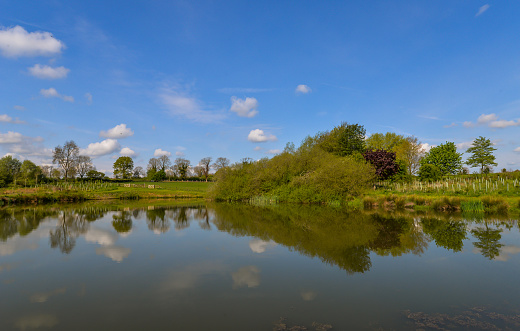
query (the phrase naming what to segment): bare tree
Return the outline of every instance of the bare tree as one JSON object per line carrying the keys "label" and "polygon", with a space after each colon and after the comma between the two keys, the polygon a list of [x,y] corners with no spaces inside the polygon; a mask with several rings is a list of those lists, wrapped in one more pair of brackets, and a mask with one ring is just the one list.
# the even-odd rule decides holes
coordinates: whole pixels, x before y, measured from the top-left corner
{"label": "bare tree", "polygon": [[159,169],[164,171],[171,166],[171,162],[168,156],[166,155],[162,155],[157,159],[158,161],[158,167]]}
{"label": "bare tree", "polygon": [[146,174],[144,170],[141,166],[138,166],[134,168],[133,173],[133,177],[136,178],[141,178],[145,176]]}
{"label": "bare tree", "polygon": [[200,165],[198,165],[193,168],[193,171],[197,177],[202,177],[204,174],[204,167]]}
{"label": "bare tree", "polygon": [[199,163],[199,167],[200,165],[203,169],[203,174],[205,177],[207,183],[208,175],[209,177],[210,166],[212,159],[211,157],[204,157]]}
{"label": "bare tree", "polygon": [[151,158],[148,163],[147,168],[147,170],[153,170],[158,171],[160,167],[160,164],[159,159],[155,158]]}
{"label": "bare tree", "polygon": [[95,170],[95,167],[93,166],[91,158],[88,156],[79,155],[77,159],[76,171],[80,178],[82,178],[91,170]]}
{"label": "bare tree", "polygon": [[66,142],[63,147],[59,146],[55,147],[53,154],[53,163],[58,163],[63,170],[65,181],[69,178],[71,172],[75,169],[77,162],[79,152],[79,148],[75,142],[71,140]]}
{"label": "bare tree", "polygon": [[224,157],[220,157],[216,159],[212,166],[215,170],[216,171],[225,167],[228,167],[230,163],[230,160]]}

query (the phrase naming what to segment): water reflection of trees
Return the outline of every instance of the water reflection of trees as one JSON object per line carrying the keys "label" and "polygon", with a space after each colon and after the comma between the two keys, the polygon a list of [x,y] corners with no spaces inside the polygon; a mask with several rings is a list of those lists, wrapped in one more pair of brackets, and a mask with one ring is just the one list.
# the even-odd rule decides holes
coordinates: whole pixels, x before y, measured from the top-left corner
{"label": "water reflection of trees", "polygon": [[132,215],[130,212],[126,211],[122,211],[118,213],[116,213],[111,217],[113,218],[112,225],[115,230],[119,233],[126,233],[131,231],[133,224],[132,219]]}
{"label": "water reflection of trees", "polygon": [[69,254],[75,246],[77,237],[82,234],[85,234],[89,228],[89,221],[85,214],[79,214],[69,211],[64,211],[58,215],[58,224],[56,228],[50,231],[50,242],[51,248],[59,248],[62,253]]}

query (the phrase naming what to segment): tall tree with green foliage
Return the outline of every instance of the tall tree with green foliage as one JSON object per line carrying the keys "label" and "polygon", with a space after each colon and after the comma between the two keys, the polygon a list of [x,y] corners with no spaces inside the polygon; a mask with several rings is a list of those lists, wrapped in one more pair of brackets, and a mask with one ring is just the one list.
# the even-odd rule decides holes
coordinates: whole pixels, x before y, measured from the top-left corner
{"label": "tall tree with green foliage", "polygon": [[497,166],[498,164],[494,162],[496,157],[493,155],[493,151],[496,150],[490,140],[480,136],[472,142],[472,147],[468,148],[467,153],[473,154],[467,159],[466,164],[472,167],[480,167],[481,173],[484,173],[485,169],[490,166]]}
{"label": "tall tree with green foliage", "polygon": [[315,139],[316,139],[320,147],[327,152],[331,153],[338,156],[348,156],[357,153],[362,154],[365,150],[365,140],[366,130],[362,125],[356,124],[349,124],[344,122],[329,132],[319,133]]}
{"label": "tall tree with green foliage", "polygon": [[65,180],[69,179],[69,173],[74,170],[77,164],[78,157],[79,153],[79,148],[75,142],[71,140],[66,142],[63,147],[59,146],[55,147],[53,154],[53,163],[58,163],[63,170]]}
{"label": "tall tree with green foliage", "polygon": [[117,178],[127,179],[131,177],[132,172],[134,165],[132,158],[131,158],[127,156],[122,156],[117,159],[113,165],[114,172],[114,176]]}
{"label": "tall tree with green foliage", "polygon": [[183,179],[183,180],[187,178],[188,171],[191,165],[189,160],[182,158],[177,158],[175,161],[174,169],[181,179]]}
{"label": "tall tree with green foliage", "polygon": [[7,155],[0,159],[0,186],[5,186],[14,181],[20,172],[22,163],[18,159],[14,158],[10,155]]}
{"label": "tall tree with green foliage", "polygon": [[365,140],[366,148],[369,150],[383,150],[391,152],[396,152],[397,147],[404,142],[406,138],[402,135],[397,134],[392,132],[388,132],[384,134],[380,133],[375,133],[371,135]]}
{"label": "tall tree with green foliage", "polygon": [[430,164],[435,166],[439,168],[442,175],[452,174],[456,174],[462,167],[462,161],[461,157],[462,153],[457,153],[456,147],[453,142],[448,142],[432,148],[427,152],[421,162],[421,166],[425,164]]}

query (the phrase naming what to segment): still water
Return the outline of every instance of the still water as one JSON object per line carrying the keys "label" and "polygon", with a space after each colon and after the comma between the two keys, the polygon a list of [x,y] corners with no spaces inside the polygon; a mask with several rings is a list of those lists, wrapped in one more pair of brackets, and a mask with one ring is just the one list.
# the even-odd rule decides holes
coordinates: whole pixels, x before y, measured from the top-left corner
{"label": "still water", "polygon": [[520,235],[517,221],[504,216],[392,213],[378,211],[350,213],[342,209],[319,206],[266,206],[141,201],[134,204],[92,204],[27,207],[1,207],[0,212],[0,330],[418,330],[520,330]]}

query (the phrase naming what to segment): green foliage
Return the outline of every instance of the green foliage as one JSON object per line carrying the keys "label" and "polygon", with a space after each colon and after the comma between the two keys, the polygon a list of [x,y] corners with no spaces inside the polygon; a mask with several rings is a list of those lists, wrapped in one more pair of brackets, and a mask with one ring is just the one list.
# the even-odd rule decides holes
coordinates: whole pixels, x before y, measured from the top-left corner
{"label": "green foliage", "polygon": [[421,181],[432,182],[440,180],[442,176],[441,171],[437,166],[432,164],[424,163],[424,165],[423,163],[419,169],[419,170],[418,174]]}
{"label": "green foliage", "polygon": [[151,178],[151,180],[158,182],[158,181],[162,181],[166,179],[166,174],[164,170],[160,170],[156,172],[155,172]]}
{"label": "green foliage", "polygon": [[14,158],[10,155],[7,155],[0,159],[0,179],[3,183],[3,187],[13,182],[20,172],[22,163],[18,159]]}
{"label": "green foliage", "polygon": [[121,156],[115,161],[113,165],[114,173],[115,178],[125,179],[129,179],[131,177],[134,164],[132,158],[127,156]]}
{"label": "green foliage", "polygon": [[487,170],[489,171],[491,166],[497,166],[498,164],[494,162],[496,157],[492,154],[494,150],[496,150],[490,140],[480,136],[472,142],[472,147],[468,148],[467,153],[473,154],[467,159],[466,164],[472,167],[480,167],[481,174]]}
{"label": "green foliage", "polygon": [[398,146],[405,142],[405,137],[392,132],[388,132],[384,134],[380,133],[375,133],[371,135],[366,139],[365,143],[367,149],[372,150],[383,150],[387,151],[396,152]]}
{"label": "green foliage", "polygon": [[344,201],[346,196],[358,196],[368,188],[375,177],[373,168],[364,161],[354,157],[341,157],[325,151],[322,144],[324,136],[321,134],[313,138],[308,136],[297,150],[292,151],[292,148],[270,159],[265,158],[255,162],[242,162],[220,169],[215,175],[217,182],[213,187],[209,196],[220,201],[234,201],[247,200],[259,196],[277,196],[279,201],[313,203],[333,201]]}
{"label": "green foliage", "polygon": [[362,125],[356,124],[349,124],[345,122],[328,132],[319,133],[315,138],[322,149],[337,156],[349,156],[356,152],[361,153],[365,152],[365,137],[366,131]]}
{"label": "green foliage", "polygon": [[105,175],[103,172],[101,172],[94,170],[89,170],[86,175],[87,179],[94,180],[99,180],[104,179]]}
{"label": "green foliage", "polygon": [[429,164],[437,166],[440,170],[442,175],[455,174],[459,172],[462,168],[461,153],[457,153],[455,144],[452,142],[448,142],[431,148],[429,152],[425,155],[421,162],[421,166],[425,164]]}

